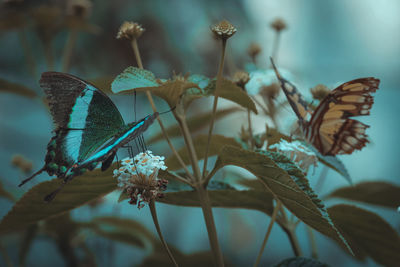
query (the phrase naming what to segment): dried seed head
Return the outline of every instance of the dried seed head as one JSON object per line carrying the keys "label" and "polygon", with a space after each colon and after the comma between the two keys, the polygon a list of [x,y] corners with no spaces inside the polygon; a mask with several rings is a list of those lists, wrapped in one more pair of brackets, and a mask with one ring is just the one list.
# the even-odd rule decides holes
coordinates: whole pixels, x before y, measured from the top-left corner
{"label": "dried seed head", "polygon": [[119,39],[123,39],[132,40],[140,37],[145,30],[140,24],[133,22],[128,22],[126,21],[121,25],[116,38]]}
{"label": "dried seed head", "polygon": [[248,51],[248,53],[251,58],[255,58],[261,51],[262,50],[259,44],[253,43],[248,47],[247,53]]}
{"label": "dried seed head", "polygon": [[238,71],[234,74],[233,78],[233,82],[244,90],[245,90],[245,86],[250,79],[250,77],[248,73],[244,71]]}
{"label": "dried seed head", "polygon": [[313,88],[310,89],[312,95],[314,99],[321,101],[322,100],[330,93],[330,91],[328,87],[322,84],[318,84]]}
{"label": "dried seed head", "polygon": [[67,3],[67,5],[66,12],[68,16],[72,16],[77,17],[82,19],[87,18],[90,14],[92,6],[92,4],[90,0],[69,0]]}
{"label": "dried seed head", "polygon": [[211,27],[211,30],[214,34],[216,38],[219,38],[225,40],[229,38],[235,34],[237,30],[229,21],[225,20],[224,20]]}
{"label": "dried seed head", "polygon": [[262,98],[269,99],[275,99],[279,94],[280,90],[280,86],[276,83],[272,83],[272,84],[267,86],[263,86],[260,91],[260,94],[264,97]]}
{"label": "dried seed head", "polygon": [[279,32],[287,28],[287,26],[284,20],[280,18],[278,18],[274,20],[270,25],[275,31]]}

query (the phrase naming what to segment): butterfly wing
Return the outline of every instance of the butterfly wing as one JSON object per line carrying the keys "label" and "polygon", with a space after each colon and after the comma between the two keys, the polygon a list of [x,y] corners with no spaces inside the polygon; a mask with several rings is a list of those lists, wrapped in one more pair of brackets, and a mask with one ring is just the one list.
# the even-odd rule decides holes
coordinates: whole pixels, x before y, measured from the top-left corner
{"label": "butterfly wing", "polygon": [[378,88],[380,80],[371,77],[353,80],[345,83],[335,89],[324,99],[321,102],[314,112],[305,130],[306,138],[324,155],[350,154],[355,150],[360,150],[369,142],[365,131],[369,126],[349,117],[368,115],[373,103],[373,98],[370,94],[375,92]]}
{"label": "butterfly wing", "polygon": [[42,74],[40,84],[46,94],[55,125],[56,125],[55,134],[48,146],[48,152],[46,156],[46,166],[52,166],[53,173],[48,171],[50,175],[55,174],[59,175],[65,173],[65,169],[70,167],[75,163],[84,160],[91,153],[98,148],[117,133],[124,126],[124,122],[120,113],[109,97],[89,83],[69,74],[54,72],[46,72]]}

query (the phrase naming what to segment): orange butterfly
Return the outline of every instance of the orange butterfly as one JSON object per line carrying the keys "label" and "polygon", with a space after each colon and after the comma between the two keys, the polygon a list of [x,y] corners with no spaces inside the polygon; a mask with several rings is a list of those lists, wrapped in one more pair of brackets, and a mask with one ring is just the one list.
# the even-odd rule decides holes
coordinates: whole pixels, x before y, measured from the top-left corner
{"label": "orange butterfly", "polygon": [[312,112],[306,102],[293,84],[281,77],[271,57],[272,65],[279,80],[290,105],[298,117],[300,129],[307,141],[311,144],[323,155],[351,154],[355,150],[360,150],[369,142],[365,131],[369,126],[349,117],[368,115],[373,103],[373,98],[370,94],[375,92],[378,88],[380,80],[372,77],[356,79],[345,83],[339,86],[328,94],[320,103],[318,107]]}

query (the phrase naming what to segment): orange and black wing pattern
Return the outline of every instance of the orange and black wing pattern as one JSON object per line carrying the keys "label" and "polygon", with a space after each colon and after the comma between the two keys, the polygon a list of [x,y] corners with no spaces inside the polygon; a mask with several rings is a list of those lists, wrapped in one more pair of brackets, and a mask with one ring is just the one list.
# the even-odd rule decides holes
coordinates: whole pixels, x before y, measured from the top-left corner
{"label": "orange and black wing pattern", "polygon": [[307,103],[294,85],[282,77],[281,76],[278,71],[271,57],[271,62],[276,75],[280,83],[281,87],[285,94],[287,98],[289,103],[299,120],[301,124],[307,120],[311,113]]}
{"label": "orange and black wing pattern", "polygon": [[379,79],[370,77],[352,80],[341,85],[332,91],[326,98],[322,100],[320,104],[313,113],[311,119],[305,129],[305,137],[324,155],[350,154],[355,150],[360,150],[369,142],[365,131],[369,126],[350,117],[369,115],[373,102],[373,98],[371,94],[377,91],[379,84]]}

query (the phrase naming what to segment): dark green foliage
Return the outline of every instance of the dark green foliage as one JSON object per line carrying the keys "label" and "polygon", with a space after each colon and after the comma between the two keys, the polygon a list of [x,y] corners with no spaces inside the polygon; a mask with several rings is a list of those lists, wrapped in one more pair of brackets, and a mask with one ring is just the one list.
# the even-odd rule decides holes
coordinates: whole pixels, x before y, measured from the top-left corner
{"label": "dark green foliage", "polygon": [[376,262],[386,266],[398,266],[400,259],[400,236],[386,221],[376,214],[372,212],[354,206],[341,204],[342,205],[336,205],[328,209],[328,211],[334,222],[341,230],[344,236],[351,246],[356,257],[361,260],[365,259],[368,256],[375,260]]}
{"label": "dark green foliage", "polygon": [[400,204],[400,187],[386,182],[374,181],[369,181],[357,184],[353,186],[344,187],[337,189],[331,193],[328,197],[333,198],[332,197],[345,199],[386,207],[397,209]]}
{"label": "dark green foliage", "polygon": [[329,265],[321,262],[315,259],[300,257],[293,257],[295,258],[290,258],[283,261],[276,265],[274,266],[277,267],[329,267]]}

